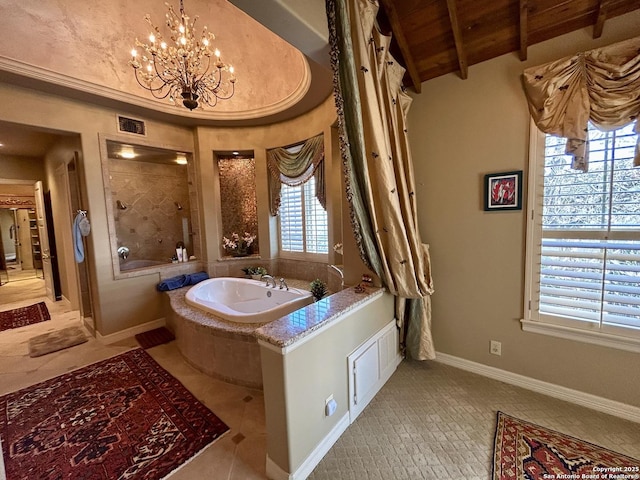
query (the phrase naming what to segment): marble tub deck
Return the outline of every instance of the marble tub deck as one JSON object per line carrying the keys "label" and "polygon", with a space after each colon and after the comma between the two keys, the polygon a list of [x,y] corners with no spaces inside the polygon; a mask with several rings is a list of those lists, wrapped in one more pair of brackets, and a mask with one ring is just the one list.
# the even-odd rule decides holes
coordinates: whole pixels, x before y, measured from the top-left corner
{"label": "marble tub deck", "polygon": [[[167,324],[175,333],[179,350],[188,363],[196,368],[216,378],[237,384],[255,388],[262,388],[262,379],[259,341],[278,349],[290,347],[300,340],[334,321],[350,310],[383,294],[384,289],[373,287],[362,293],[356,293],[353,287],[340,291],[267,324],[234,323],[188,305],[185,300],[185,296],[190,286],[166,292],[169,297],[171,309]],[[292,288],[308,289],[309,282],[297,280],[286,280]]]}

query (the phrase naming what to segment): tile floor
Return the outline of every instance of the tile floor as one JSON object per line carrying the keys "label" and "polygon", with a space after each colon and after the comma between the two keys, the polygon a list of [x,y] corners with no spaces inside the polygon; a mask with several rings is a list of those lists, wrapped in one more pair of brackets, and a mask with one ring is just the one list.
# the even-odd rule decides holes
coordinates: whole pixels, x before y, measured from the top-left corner
{"label": "tile floor", "polygon": [[[374,400],[338,441],[308,478],[315,480],[378,479],[387,480],[406,479],[469,480],[489,478],[496,409],[640,459],[640,425],[596,412],[437,363],[405,361]],[[266,435],[262,392],[232,385],[207,377],[186,364],[175,347],[175,342],[149,349],[153,358],[183,383],[198,398],[230,426],[230,431],[187,464],[169,476],[173,480],[238,480],[265,479]],[[120,353],[136,346],[134,338],[105,347],[94,339],[76,347],[37,358],[27,357],[27,340],[35,335],[81,322],[78,315],[60,302],[47,302],[53,317],[51,321],[0,333],[0,395],[27,386],[73,369]],[[28,299],[4,305],[0,296],[0,311],[40,300]]]}
{"label": "tile floor", "polygon": [[[197,371],[183,361],[173,342],[148,349],[149,354],[164,368],[177,378],[202,402],[224,421],[231,430],[170,476],[171,480],[197,480],[201,479],[230,480],[265,480],[266,436],[262,391],[231,385],[211,378]],[[134,338],[110,345],[103,345],[91,337],[87,343],[65,350],[34,358],[28,357],[28,339],[34,336],[73,325],[80,325],[79,312],[70,311],[62,302],[53,302],[44,298],[31,298],[0,305],[0,311],[43,301],[47,303],[52,320],[16,329],[0,332],[0,395],[14,391],[88,364],[113,356],[138,346]]]}

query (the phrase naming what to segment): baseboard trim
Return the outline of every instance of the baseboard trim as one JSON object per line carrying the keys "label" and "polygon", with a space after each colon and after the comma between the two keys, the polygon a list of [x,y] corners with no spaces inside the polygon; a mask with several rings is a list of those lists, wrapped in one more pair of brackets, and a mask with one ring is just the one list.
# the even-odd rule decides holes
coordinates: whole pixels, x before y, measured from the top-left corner
{"label": "baseboard trim", "polygon": [[435,361],[513,385],[575,404],[631,421],[640,423],[640,408],[580,391],[536,379],[457,357],[447,354],[437,352]]}
{"label": "baseboard trim", "polygon": [[158,319],[123,330],[107,335],[103,335],[96,331],[96,337],[99,342],[106,345],[114,343],[134,336],[137,334],[141,333],[165,326],[166,324],[165,318]]}
{"label": "baseboard trim", "polygon": [[266,462],[266,469],[267,477],[272,480],[303,480],[307,478],[322,459],[349,426],[349,412],[346,412],[343,416],[331,430],[293,473],[287,473],[267,455]]}

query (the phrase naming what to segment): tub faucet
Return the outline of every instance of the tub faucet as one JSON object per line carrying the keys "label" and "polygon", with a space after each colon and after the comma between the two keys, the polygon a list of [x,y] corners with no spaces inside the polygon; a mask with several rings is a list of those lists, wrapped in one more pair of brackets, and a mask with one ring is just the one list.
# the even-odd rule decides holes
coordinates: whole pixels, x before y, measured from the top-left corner
{"label": "tub faucet", "polygon": [[273,283],[273,288],[276,288],[276,281],[271,275],[265,274],[261,276],[261,279],[264,279],[267,287],[269,286],[269,281],[270,279]]}
{"label": "tub faucet", "polygon": [[286,290],[289,290],[289,288],[287,284],[286,283],[284,278],[280,278],[280,284],[279,288],[281,289],[286,288]]}

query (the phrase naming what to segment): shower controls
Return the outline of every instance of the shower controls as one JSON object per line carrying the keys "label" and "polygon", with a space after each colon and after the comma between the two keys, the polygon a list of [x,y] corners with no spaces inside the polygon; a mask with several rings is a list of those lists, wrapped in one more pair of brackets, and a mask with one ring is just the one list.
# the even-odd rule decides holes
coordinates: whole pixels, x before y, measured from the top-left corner
{"label": "shower controls", "polygon": [[117,249],[118,256],[123,260],[126,260],[128,257],[130,252],[129,248],[125,246],[122,246]]}

